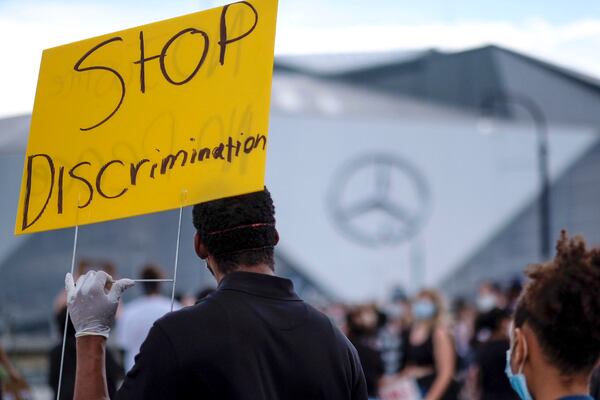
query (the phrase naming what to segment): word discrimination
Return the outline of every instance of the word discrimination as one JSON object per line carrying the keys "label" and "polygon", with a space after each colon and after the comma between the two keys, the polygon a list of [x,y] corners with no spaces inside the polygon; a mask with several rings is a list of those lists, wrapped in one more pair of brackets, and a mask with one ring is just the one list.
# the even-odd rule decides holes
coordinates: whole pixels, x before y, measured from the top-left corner
{"label": "word discrimination", "polygon": [[[64,165],[60,165],[51,155],[43,153],[29,155],[26,160],[25,171],[26,186],[23,201],[23,215],[21,226],[23,231],[34,225],[45,213],[49,212],[49,205],[54,196],[56,201],[56,213],[63,214],[64,190],[67,180],[78,182],[84,188],[78,208],[83,209],[91,205],[95,198],[116,199],[123,197],[142,180],[156,180],[174,170],[194,167],[210,161],[231,163],[236,159],[244,155],[248,155],[256,150],[266,151],[267,137],[261,134],[247,136],[242,142],[230,136],[223,142],[211,147],[194,147],[187,149],[179,149],[157,159],[143,158],[130,163],[119,159],[113,159],[103,164],[93,164],[89,161],[81,161],[71,167],[67,170]],[[33,177],[49,176],[49,182],[41,182],[47,191],[45,201],[39,210],[30,210],[30,203],[34,180]],[[103,182],[116,173],[126,177],[119,188],[110,192]],[[37,177],[34,181],[41,181]],[[160,149],[155,150],[160,154]],[[190,141],[195,142],[192,137]]]}

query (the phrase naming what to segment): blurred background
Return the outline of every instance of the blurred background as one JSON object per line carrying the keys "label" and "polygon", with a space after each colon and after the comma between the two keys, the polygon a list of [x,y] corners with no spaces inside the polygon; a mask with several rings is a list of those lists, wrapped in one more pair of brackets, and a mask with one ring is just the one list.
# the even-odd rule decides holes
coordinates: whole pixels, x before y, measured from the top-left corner
{"label": "blurred background", "polygon": [[[561,229],[583,234],[590,243],[600,243],[600,79],[600,2],[579,0],[566,2],[445,0],[405,1],[281,0],[279,8],[266,182],[275,200],[281,242],[276,251],[278,273],[292,279],[302,297],[324,310],[345,329],[352,313],[369,303],[385,319],[381,326],[409,315],[411,299],[425,287],[440,290],[452,315],[448,326],[454,330],[465,317],[469,340],[478,335],[472,321],[492,308],[509,309],[520,289],[522,272],[526,265],[550,258]],[[0,342],[21,374],[28,380],[37,399],[51,398],[48,382],[48,352],[62,338],[55,322],[56,303],[72,258],[73,229],[14,237],[13,230],[41,51],[46,48],[219,5],[226,1],[0,0],[0,206]],[[118,277],[136,277],[145,263],[159,264],[168,276],[172,274],[178,220],[176,211],[80,227],[77,262],[94,265],[111,265]],[[176,292],[184,299],[215,283],[192,251],[193,230],[190,209],[185,211]],[[479,307],[483,293],[495,295],[492,307]],[[126,303],[141,294],[136,288],[126,295]],[[394,370],[393,359],[386,360],[385,369]],[[459,333],[455,333],[457,353],[460,349]]]}

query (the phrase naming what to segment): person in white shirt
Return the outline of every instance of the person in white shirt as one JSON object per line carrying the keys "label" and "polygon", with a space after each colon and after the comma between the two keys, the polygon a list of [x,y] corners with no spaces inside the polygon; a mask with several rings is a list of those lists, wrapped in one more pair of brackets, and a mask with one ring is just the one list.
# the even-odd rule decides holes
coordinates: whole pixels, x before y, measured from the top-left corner
{"label": "person in white shirt", "polygon": [[[141,345],[149,332],[155,321],[171,311],[171,299],[161,294],[160,287],[160,282],[153,281],[140,282],[144,295],[124,305],[122,314],[117,323],[117,344],[125,351],[124,364],[125,371],[129,371],[133,367],[135,357],[138,353]],[[142,270],[140,275],[140,279],[145,280],[154,280],[163,279],[164,275],[159,267],[148,263]],[[172,310],[177,310],[182,307],[176,301]]]}

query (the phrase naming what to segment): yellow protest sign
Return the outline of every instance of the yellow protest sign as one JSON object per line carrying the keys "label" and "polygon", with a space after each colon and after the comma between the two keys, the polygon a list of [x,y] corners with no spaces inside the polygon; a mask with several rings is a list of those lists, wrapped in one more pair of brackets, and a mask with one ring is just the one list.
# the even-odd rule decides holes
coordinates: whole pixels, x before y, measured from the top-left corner
{"label": "yellow protest sign", "polygon": [[248,0],[209,10],[146,25],[50,49],[43,52],[24,168],[15,232],[19,234],[92,223],[165,210],[218,198],[260,190],[264,184],[270,97],[273,63],[277,0]]}

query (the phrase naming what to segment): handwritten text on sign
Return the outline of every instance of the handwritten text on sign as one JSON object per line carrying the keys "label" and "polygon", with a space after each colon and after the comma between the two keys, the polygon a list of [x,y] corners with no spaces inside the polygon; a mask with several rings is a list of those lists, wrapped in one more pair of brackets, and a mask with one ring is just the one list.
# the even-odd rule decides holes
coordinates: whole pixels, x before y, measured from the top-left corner
{"label": "handwritten text on sign", "polygon": [[27,233],[108,220],[164,210],[262,189],[264,181],[277,0],[249,0],[46,50],[43,54],[25,163],[15,233]]}

